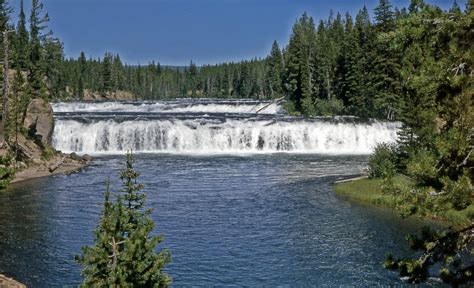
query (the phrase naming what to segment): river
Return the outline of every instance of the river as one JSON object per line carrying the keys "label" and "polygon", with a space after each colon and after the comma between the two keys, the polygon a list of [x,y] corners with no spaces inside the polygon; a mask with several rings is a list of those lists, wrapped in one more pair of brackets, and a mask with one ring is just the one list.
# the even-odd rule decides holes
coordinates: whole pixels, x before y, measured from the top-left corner
{"label": "river", "polygon": [[54,107],[56,122],[53,144],[60,150],[94,154],[95,159],[90,166],[77,173],[33,180],[17,184],[0,193],[0,271],[32,287],[73,286],[81,282],[80,267],[74,261],[74,256],[80,253],[80,246],[92,244],[92,233],[100,212],[106,180],[111,179],[115,191],[120,189],[117,175],[124,162],[123,154],[128,148],[135,151],[136,169],[141,172],[140,182],[145,184],[149,206],[154,208],[153,217],[157,224],[157,231],[167,236],[160,247],[171,249],[173,262],[165,268],[173,278],[173,286],[344,286],[402,285],[397,274],[382,268],[381,264],[387,251],[402,255],[409,253],[404,236],[419,229],[423,223],[415,219],[402,220],[391,211],[351,203],[336,196],[332,190],[333,181],[361,173],[366,166],[367,156],[378,141],[394,141],[399,124],[357,119],[351,117],[308,119],[286,117],[277,105],[258,101],[181,100],[172,102],[122,103],[56,103]]}

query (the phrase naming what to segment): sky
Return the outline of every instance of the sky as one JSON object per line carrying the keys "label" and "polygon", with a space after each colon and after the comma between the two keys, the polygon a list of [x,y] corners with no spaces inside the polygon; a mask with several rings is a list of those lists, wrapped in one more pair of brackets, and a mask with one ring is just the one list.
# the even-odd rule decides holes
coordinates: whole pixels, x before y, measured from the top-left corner
{"label": "sky", "polygon": [[[102,57],[105,52],[119,53],[124,62],[131,64],[146,64],[152,60],[159,62],[163,65],[188,65],[192,60],[199,65],[243,60],[258,57],[265,57],[269,52],[273,41],[277,40],[280,46],[285,46],[288,41],[292,26],[300,15],[305,11],[317,21],[328,18],[331,10],[343,13],[348,12],[354,16],[364,5],[371,11],[377,4],[379,0],[333,0],[329,1],[307,0],[43,0],[44,10],[50,17],[49,27],[64,44],[66,57],[78,57],[81,51],[85,52],[87,57]],[[444,9],[450,9],[454,0],[425,0],[425,2],[437,5]],[[393,6],[402,7],[409,5],[410,0],[391,0]],[[9,0],[15,15],[18,13],[20,0]],[[30,0],[24,0],[27,17],[29,16]],[[457,0],[460,7],[464,9],[466,0]]]}

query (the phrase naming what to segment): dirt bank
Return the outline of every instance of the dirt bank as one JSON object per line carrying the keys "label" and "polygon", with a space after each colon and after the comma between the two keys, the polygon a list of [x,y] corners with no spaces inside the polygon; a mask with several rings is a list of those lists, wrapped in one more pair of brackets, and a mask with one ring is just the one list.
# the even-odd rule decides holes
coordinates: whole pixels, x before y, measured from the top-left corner
{"label": "dirt bank", "polygon": [[36,178],[44,177],[59,174],[67,174],[77,172],[90,163],[91,158],[72,159],[80,156],[72,156],[68,154],[60,154],[49,161],[45,161],[41,163],[32,163],[26,167],[16,172],[15,176],[11,183],[16,183]]}

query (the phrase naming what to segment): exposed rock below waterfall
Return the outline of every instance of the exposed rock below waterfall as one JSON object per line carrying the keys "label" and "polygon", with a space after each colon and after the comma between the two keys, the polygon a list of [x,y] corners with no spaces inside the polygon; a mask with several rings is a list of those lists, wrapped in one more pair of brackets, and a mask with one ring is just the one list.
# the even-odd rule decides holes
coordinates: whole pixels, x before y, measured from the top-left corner
{"label": "exposed rock below waterfall", "polygon": [[40,140],[44,145],[51,145],[51,140],[53,132],[54,126],[53,111],[51,105],[47,102],[39,98],[37,98],[30,101],[27,108],[26,115],[24,122],[24,126],[28,131],[28,135],[33,138]]}

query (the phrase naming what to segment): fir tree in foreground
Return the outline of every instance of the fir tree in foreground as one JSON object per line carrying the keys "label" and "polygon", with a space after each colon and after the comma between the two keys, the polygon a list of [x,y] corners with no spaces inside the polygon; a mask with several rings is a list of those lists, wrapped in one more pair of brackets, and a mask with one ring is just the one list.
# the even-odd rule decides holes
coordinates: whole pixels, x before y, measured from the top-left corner
{"label": "fir tree in foreground", "polygon": [[81,256],[76,257],[77,262],[83,265],[82,275],[85,277],[83,287],[167,287],[171,282],[171,278],[161,270],[171,259],[170,252],[166,249],[159,252],[155,252],[156,245],[163,241],[163,236],[149,236],[154,228],[154,223],[150,216],[152,210],[144,208],[146,196],[142,191],[143,185],[136,183],[139,173],[134,170],[133,165],[134,161],[131,154],[126,155],[126,168],[119,173],[122,184],[122,191],[115,199],[111,199],[111,191],[108,183],[105,193],[104,205],[98,226],[95,231],[95,242],[93,246],[83,247]]}

